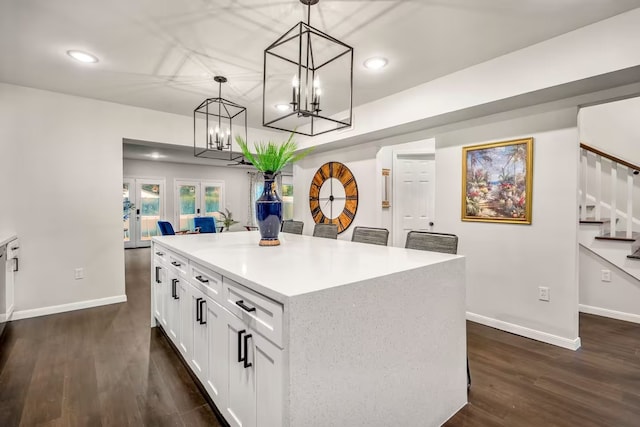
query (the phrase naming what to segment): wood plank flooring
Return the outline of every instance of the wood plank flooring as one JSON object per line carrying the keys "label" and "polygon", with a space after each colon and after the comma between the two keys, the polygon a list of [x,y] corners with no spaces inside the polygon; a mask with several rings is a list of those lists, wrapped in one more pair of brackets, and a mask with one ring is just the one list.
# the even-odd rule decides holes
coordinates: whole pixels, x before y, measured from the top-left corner
{"label": "wood plank flooring", "polygon": [[[148,249],[125,250],[126,268],[127,303],[12,322],[7,328],[4,342],[0,347],[0,426],[219,426],[215,416],[176,354],[159,331],[149,328],[150,298],[149,292],[150,254]],[[582,347],[577,353],[468,322],[469,357],[473,382],[467,405],[445,425],[451,427],[494,426],[640,426],[640,325],[587,315],[580,315]]]}
{"label": "wood plank flooring", "polygon": [[157,328],[150,329],[150,253],[149,249],[126,250],[126,291],[129,302],[96,308],[12,322],[7,327],[4,343],[0,347],[0,427],[23,426],[220,426],[214,415],[183,365]]}

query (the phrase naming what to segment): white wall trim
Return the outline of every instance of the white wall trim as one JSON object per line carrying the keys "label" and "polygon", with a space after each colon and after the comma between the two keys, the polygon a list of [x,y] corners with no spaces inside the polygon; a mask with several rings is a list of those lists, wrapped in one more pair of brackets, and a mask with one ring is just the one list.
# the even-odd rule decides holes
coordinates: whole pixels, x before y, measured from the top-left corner
{"label": "white wall trim", "polygon": [[570,339],[525,327],[496,319],[484,316],[467,311],[466,314],[466,319],[483,325],[488,326],[521,336],[561,347],[575,351],[581,347],[581,341],[580,336],[574,339]]}
{"label": "white wall trim", "polygon": [[119,295],[105,298],[76,302],[72,303],[26,310],[14,311],[12,320],[17,320],[36,317],[53,314],[107,305],[124,302],[128,301],[126,295]]}
{"label": "white wall trim", "polygon": [[640,315],[629,313],[612,310],[598,307],[580,304],[579,309],[580,312],[590,314],[611,318],[619,320],[631,322],[640,324]]}

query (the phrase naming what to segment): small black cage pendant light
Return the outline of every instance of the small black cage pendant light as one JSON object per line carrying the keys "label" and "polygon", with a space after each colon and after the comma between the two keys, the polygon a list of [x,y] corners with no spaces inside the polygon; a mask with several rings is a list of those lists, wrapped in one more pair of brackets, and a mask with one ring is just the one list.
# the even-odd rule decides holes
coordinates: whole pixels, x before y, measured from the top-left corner
{"label": "small black cage pendant light", "polygon": [[311,26],[310,21],[311,6],[317,4],[320,0],[300,0],[307,8],[307,23],[300,22],[269,46],[264,52],[263,97],[263,126],[272,128],[312,136],[351,126],[352,118],[353,74],[353,48],[331,36]]}
{"label": "small black cage pendant light", "polygon": [[241,136],[246,142],[247,138],[247,121],[246,108],[221,97],[221,90],[222,84],[228,82],[224,76],[215,76],[214,81],[218,83],[219,89],[218,97],[205,99],[194,111],[194,156],[199,157],[234,161],[243,157],[241,153],[232,151],[233,142],[236,136]]}

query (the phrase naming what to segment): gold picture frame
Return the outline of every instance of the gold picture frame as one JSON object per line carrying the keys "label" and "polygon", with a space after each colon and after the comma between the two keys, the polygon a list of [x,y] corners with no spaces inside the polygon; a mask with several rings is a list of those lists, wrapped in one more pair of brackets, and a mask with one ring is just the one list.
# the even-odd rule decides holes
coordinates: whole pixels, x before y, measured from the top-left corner
{"label": "gold picture frame", "polygon": [[526,138],[465,147],[462,148],[462,211],[461,220],[466,221],[525,224],[531,224],[532,220],[533,138]]}

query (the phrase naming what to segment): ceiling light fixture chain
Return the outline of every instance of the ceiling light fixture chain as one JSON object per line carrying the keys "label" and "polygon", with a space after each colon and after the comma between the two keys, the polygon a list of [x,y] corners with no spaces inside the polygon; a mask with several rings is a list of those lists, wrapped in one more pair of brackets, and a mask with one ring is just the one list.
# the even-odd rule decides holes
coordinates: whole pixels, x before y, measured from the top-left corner
{"label": "ceiling light fixture chain", "polygon": [[[317,4],[320,0],[300,0],[307,8],[306,12],[307,22],[300,22],[268,47],[264,54],[263,103],[263,126],[311,136],[351,126],[352,114],[353,80],[353,48],[333,37],[311,26],[311,6]],[[287,90],[291,90],[289,108],[283,108]],[[287,89],[285,76],[293,71],[290,89]],[[329,84],[331,98],[321,83]],[[276,112],[271,108],[277,105]],[[319,80],[321,72],[323,81]]]}
{"label": "ceiling light fixture chain", "polygon": [[214,80],[218,85],[218,97],[205,99],[194,111],[194,156],[234,161],[243,157],[241,153],[232,151],[232,137],[239,136],[246,140],[247,121],[246,108],[234,102],[222,98],[222,84],[228,81],[225,76],[215,76]]}

